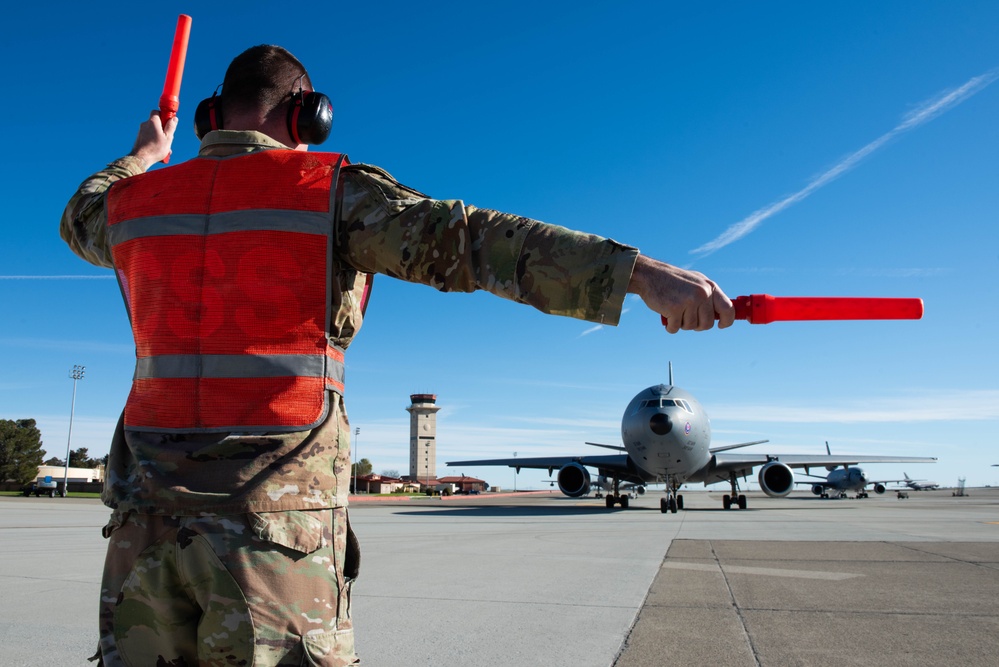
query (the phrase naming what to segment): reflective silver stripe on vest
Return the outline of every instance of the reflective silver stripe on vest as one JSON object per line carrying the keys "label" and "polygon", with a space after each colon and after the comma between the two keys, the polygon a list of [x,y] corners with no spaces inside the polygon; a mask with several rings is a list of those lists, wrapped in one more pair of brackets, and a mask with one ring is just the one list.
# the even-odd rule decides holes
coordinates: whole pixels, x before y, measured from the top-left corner
{"label": "reflective silver stripe on vest", "polygon": [[297,354],[277,355],[162,355],[139,358],[136,362],[135,379],[164,378],[249,378],[297,376],[302,377],[324,377],[342,385],[344,378],[344,365],[342,360],[326,355],[301,355]]}
{"label": "reflective silver stripe on vest", "polygon": [[208,215],[196,214],[182,214],[155,216],[126,220],[109,226],[107,233],[111,246],[135,239],[154,236],[219,234],[232,232],[255,231],[277,231],[326,235],[330,233],[332,221],[329,212],[261,209],[249,211],[233,211]]}

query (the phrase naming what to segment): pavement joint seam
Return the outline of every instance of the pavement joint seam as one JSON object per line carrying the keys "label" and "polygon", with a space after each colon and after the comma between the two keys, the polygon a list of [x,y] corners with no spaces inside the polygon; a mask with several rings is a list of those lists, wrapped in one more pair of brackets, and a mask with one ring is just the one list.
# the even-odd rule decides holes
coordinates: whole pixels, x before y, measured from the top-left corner
{"label": "pavement joint seam", "polygon": [[916,548],[907,544],[899,544],[898,546],[914,551],[917,553],[939,557],[955,563],[971,565],[985,569],[992,570],[996,569],[995,563],[989,562],[979,562],[957,558],[947,555]]}
{"label": "pavement joint seam", "polygon": [[722,566],[714,547],[714,543],[709,540],[708,542],[711,552],[716,564],[720,571],[730,598],[731,604],[736,613],[738,619],[741,626],[743,636],[750,650],[754,662],[757,667],[762,667],[758,649],[753,640],[748,628],[747,621],[740,606],[737,602],[729,579]]}

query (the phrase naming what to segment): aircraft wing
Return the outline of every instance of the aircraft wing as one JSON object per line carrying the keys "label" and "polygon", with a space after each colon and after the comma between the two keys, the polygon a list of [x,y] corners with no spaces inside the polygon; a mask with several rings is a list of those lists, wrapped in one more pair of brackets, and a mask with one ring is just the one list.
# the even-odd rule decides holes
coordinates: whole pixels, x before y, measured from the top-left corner
{"label": "aircraft wing", "polygon": [[832,466],[855,465],[866,463],[928,463],[937,461],[936,457],[884,456],[874,455],[815,455],[779,454],[742,454],[719,452],[714,455],[706,475],[706,483],[728,480],[730,473],[734,472],[738,476],[748,476],[754,467],[764,465],[771,461],[779,461],[793,468],[815,468]]}
{"label": "aircraft wing", "polygon": [[446,463],[448,467],[461,466],[505,466],[515,468],[547,469],[550,476],[553,470],[557,470],[568,464],[575,463],[600,470],[601,474],[617,476],[620,480],[642,482],[641,478],[635,474],[634,468],[629,468],[629,457],[625,454],[613,455],[533,457],[456,461]]}

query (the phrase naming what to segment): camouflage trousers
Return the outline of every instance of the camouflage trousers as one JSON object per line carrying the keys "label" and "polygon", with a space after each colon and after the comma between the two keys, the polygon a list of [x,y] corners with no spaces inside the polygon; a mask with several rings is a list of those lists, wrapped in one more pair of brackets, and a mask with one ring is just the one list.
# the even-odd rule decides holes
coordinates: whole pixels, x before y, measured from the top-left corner
{"label": "camouflage trousers", "polygon": [[234,665],[266,667],[310,665],[336,667],[357,664],[350,611],[350,585],[357,573],[358,547],[348,523],[346,508],[310,511],[293,511],[205,517],[174,517],[115,512],[104,532],[109,541],[101,592],[99,665],[106,667],[182,667]]}

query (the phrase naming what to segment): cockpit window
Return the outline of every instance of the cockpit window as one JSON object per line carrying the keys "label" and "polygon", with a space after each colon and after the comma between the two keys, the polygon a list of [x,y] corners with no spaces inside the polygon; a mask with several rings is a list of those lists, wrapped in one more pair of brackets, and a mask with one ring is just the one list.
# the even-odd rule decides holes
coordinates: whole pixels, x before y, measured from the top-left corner
{"label": "cockpit window", "polygon": [[682,399],[658,398],[643,401],[641,405],[642,408],[649,407],[659,408],[666,407],[680,407],[687,411],[693,413],[686,401]]}

